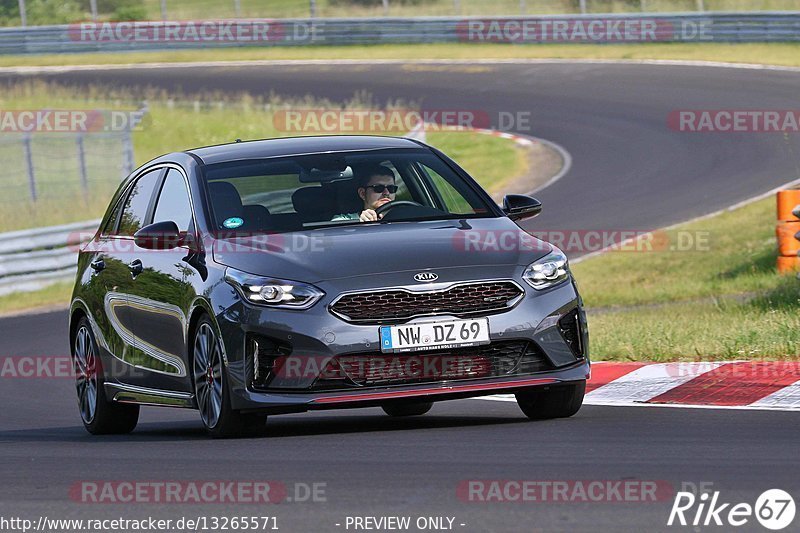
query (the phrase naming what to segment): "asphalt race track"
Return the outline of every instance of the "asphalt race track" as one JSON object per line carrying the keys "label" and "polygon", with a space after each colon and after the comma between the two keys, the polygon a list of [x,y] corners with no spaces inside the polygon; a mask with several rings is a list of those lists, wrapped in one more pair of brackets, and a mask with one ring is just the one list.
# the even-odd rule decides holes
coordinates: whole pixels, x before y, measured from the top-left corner
{"label": "asphalt race track", "polygon": [[[281,531],[346,531],[347,516],[452,517],[455,531],[693,531],[692,527],[666,527],[674,494],[686,484],[712,483],[722,502],[754,504],[760,492],[775,487],[798,496],[797,413],[648,407],[634,408],[586,406],[572,419],[528,423],[514,403],[469,399],[439,404],[426,416],[414,419],[389,419],[378,408],[272,417],[265,437],[216,442],[205,438],[198,415],[190,411],[144,408],[137,431],[126,437],[91,438],[81,426],[70,379],[15,379],[0,381],[0,516],[67,518],[170,518],[208,516],[276,516]],[[315,95],[343,101],[364,89],[381,101],[399,98],[421,100],[425,108],[531,112],[533,130],[518,131],[557,142],[571,153],[574,165],[564,178],[537,194],[546,211],[529,226],[539,229],[651,229],[715,211],[800,177],[800,136],[771,133],[682,133],[667,128],[667,114],[679,109],[796,109],[800,72],[684,66],[565,64],[466,65],[416,65],[195,68],[69,72],[44,76],[65,84],[151,85],[191,92],[207,89],[246,90],[256,94]],[[295,501],[295,484],[324,483],[324,501],[284,502],[279,505],[82,504],[70,489],[85,481],[173,481],[177,480],[276,481],[284,483]],[[457,490],[468,480],[655,482],[669,490],[654,502],[477,502]],[[67,354],[66,312],[1,319],[2,356],[55,356]],[[764,531],[753,516],[739,531]],[[1,73],[0,84],[15,77]]]}

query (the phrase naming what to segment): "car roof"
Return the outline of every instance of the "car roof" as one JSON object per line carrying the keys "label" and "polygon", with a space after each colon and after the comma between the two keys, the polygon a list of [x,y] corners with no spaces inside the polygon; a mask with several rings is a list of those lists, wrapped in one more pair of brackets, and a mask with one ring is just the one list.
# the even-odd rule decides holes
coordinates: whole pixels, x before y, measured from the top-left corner
{"label": "car roof", "polygon": [[400,148],[420,148],[424,146],[410,139],[395,137],[372,136],[308,136],[304,137],[281,138],[231,143],[188,150],[188,153],[200,158],[204,164],[212,164],[231,161],[308,154],[343,151],[355,151]]}

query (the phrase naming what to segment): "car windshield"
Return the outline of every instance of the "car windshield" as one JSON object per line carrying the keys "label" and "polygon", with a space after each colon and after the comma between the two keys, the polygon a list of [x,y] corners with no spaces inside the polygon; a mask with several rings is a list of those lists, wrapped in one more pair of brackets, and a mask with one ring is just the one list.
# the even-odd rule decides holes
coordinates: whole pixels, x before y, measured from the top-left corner
{"label": "car windshield", "polygon": [[339,152],[265,159],[242,160],[205,166],[203,172],[207,185],[213,213],[212,223],[218,231],[234,230],[238,233],[287,232],[349,224],[360,224],[361,213],[371,209],[375,214],[373,219],[381,222],[486,217],[496,216],[479,193],[433,153],[420,149],[396,149],[351,152]]}

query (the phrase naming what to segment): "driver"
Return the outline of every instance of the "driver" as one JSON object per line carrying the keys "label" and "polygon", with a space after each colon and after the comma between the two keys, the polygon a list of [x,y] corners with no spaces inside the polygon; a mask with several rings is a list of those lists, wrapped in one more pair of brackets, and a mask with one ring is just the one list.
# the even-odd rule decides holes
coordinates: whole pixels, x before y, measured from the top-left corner
{"label": "driver", "polygon": [[363,222],[371,222],[376,221],[380,218],[375,211],[378,207],[395,200],[395,196],[398,189],[392,170],[383,165],[375,164],[357,169],[357,177],[358,187],[357,192],[363,203],[363,210],[359,213],[352,213],[336,215],[332,220],[359,220]]}

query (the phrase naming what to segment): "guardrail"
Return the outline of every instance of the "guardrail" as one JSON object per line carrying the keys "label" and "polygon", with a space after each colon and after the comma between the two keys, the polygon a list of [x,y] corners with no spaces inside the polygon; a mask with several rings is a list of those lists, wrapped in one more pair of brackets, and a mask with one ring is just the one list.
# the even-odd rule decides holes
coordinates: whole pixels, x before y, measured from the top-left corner
{"label": "guardrail", "polygon": [[642,13],[507,17],[440,17],[353,19],[260,19],[148,22],[86,23],[68,25],[8,28],[0,28],[0,54],[67,53],[205,48],[322,45],[440,43],[454,42],[563,43],[607,42],[622,43],[661,42],[800,42],[800,12],[698,13],[647,14]]}
{"label": "guardrail", "polygon": [[92,220],[63,225],[4,233],[0,234],[0,295],[16,292],[25,292],[39,289],[51,283],[74,279],[76,272],[77,253],[80,245],[90,240],[101,220]]}

